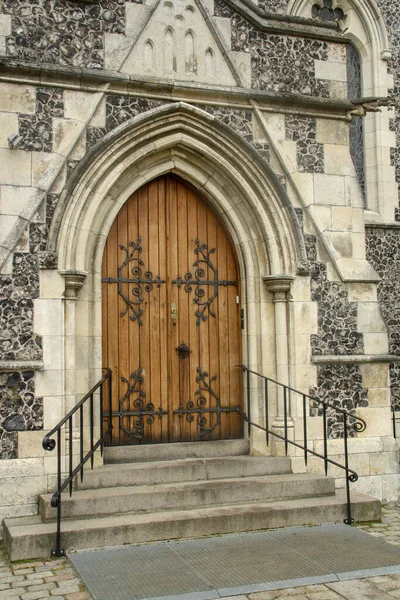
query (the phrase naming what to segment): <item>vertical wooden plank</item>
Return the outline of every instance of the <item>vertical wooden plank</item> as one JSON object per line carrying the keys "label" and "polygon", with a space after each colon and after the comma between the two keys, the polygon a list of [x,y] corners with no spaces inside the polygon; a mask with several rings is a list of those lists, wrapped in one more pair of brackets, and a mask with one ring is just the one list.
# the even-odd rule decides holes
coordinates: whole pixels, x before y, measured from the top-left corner
{"label": "vertical wooden plank", "polygon": [[[113,412],[117,410],[120,386],[119,383],[119,342],[118,329],[119,309],[117,285],[113,283],[107,283],[107,298],[109,327],[108,346],[108,351],[109,365],[115,375],[112,383],[113,405]],[[117,251],[118,245],[118,222],[116,218],[111,228],[108,238],[107,269],[107,277],[116,277],[118,265],[118,255]],[[113,427],[116,434],[113,438],[115,443],[121,443],[119,436],[119,427],[118,418],[113,418]]]}
{"label": "vertical wooden plank", "polygon": [[[141,288],[141,293],[143,300],[141,306],[143,313],[141,317],[142,324],[139,328],[140,344],[140,365],[143,371],[143,389],[146,395],[144,402],[150,401],[151,389],[150,343],[150,327],[149,292],[147,292],[142,283]],[[148,198],[149,194],[149,185],[144,185],[138,192],[138,200],[139,234],[141,241],[142,251],[140,255],[143,265],[140,266],[143,278],[148,268],[149,262],[149,202]],[[146,419],[143,419],[144,442],[149,441],[151,428],[147,423]]]}
{"label": "vertical wooden plank", "polygon": [[[219,286],[217,303],[218,338],[219,372],[218,376],[219,380],[219,389],[221,406],[226,406],[230,405],[229,381],[229,331],[227,302],[228,296],[228,288],[224,286]],[[218,275],[220,280],[228,280],[227,261],[227,242],[225,233],[220,224],[217,225],[217,233]],[[229,426],[231,418],[225,413],[221,413],[220,439],[225,439],[229,437]]]}
{"label": "vertical wooden plank", "polygon": [[[159,402],[164,411],[169,409],[167,403],[168,397],[168,321],[169,316],[168,307],[168,286],[166,282],[160,286],[159,329],[160,363],[160,395]],[[167,263],[166,214],[166,178],[164,177],[159,179],[158,196],[158,204],[159,226],[158,230],[159,240],[159,273],[161,278],[167,280]],[[165,415],[160,422],[160,442],[168,442],[168,415]]]}
{"label": "vertical wooden plank", "polygon": [[[207,321],[202,320],[198,326],[199,332],[199,366],[202,372],[208,372],[210,375],[209,354],[209,334]],[[198,197],[197,212],[198,237],[200,244],[208,244],[207,229],[207,207],[204,202]],[[202,288],[204,291],[204,295],[201,299],[202,302],[208,300],[210,291],[209,286],[205,286]],[[201,267],[203,267],[205,272],[205,278],[209,278],[210,274],[206,264],[201,263]],[[210,399],[206,393],[205,396],[207,402],[206,406],[210,406]],[[209,415],[207,415],[207,419],[209,422]],[[198,307],[201,311],[201,306]]]}
{"label": "vertical wooden plank", "polygon": [[[138,371],[140,364],[140,337],[139,332],[140,328],[138,322],[128,318],[127,324],[128,332],[128,346],[127,350],[129,363],[129,376],[133,373]],[[128,215],[127,224],[127,240],[128,244],[132,242],[136,243],[139,236],[138,211],[138,194],[136,191],[127,202]],[[129,284],[128,290],[130,299],[137,299],[132,293],[133,284]],[[137,264],[137,260],[130,264],[129,272],[129,276],[133,278],[132,270]],[[133,430],[135,422],[134,418],[127,419],[130,428],[128,429]],[[138,444],[138,441],[131,437],[126,441],[132,444]],[[137,395],[130,399],[129,405],[133,407],[133,402]],[[135,256],[139,255],[136,252]],[[126,390],[126,384],[124,389]]]}
{"label": "vertical wooden plank", "polygon": [[[130,370],[128,350],[129,338],[129,320],[130,315],[124,300],[118,293],[118,284],[112,283],[113,291],[117,298],[118,302],[118,319],[115,325],[114,331],[118,330],[118,372],[119,394],[115,401],[117,403],[119,399],[123,396],[127,388],[126,384],[121,381],[121,377],[125,377],[129,382],[130,374]],[[122,264],[126,257],[126,253],[118,245],[123,245],[130,253],[127,228],[128,218],[128,203],[124,203],[117,216],[118,236],[118,242],[116,250],[118,266]],[[130,271],[132,264],[130,263],[121,270],[121,277],[125,278],[129,277]],[[122,292],[128,299],[130,296],[130,287],[128,283],[122,283]],[[124,402],[123,409],[128,411],[131,403],[129,398]],[[129,427],[129,417],[124,417],[122,423],[125,427]],[[121,442],[126,443],[128,442],[126,435],[120,432],[121,438]],[[117,277],[117,269],[112,276]],[[126,312],[124,316],[120,315]]]}
{"label": "vertical wooden plank", "polygon": [[[107,288],[108,284],[102,283],[101,289],[102,293],[102,367],[109,367],[108,344],[108,324],[109,320],[108,317],[108,299]],[[104,250],[102,262],[102,279],[108,276],[107,271],[108,242],[107,240]],[[109,401],[108,396],[108,386],[106,386],[103,396],[103,411],[108,412]],[[103,434],[107,428],[107,424],[105,422],[101,424]]]}
{"label": "vertical wooden plank", "polygon": [[[150,371],[148,385],[150,392],[150,396],[147,400],[153,403],[155,411],[160,405],[160,334],[160,288],[154,283],[148,295],[149,325],[149,337]],[[159,273],[159,225],[158,202],[158,195],[159,179],[148,184],[148,205],[149,225],[148,229],[149,241],[149,258],[147,267],[150,271],[154,279]],[[161,439],[161,426],[160,419],[157,417],[149,428],[149,437],[152,443],[158,443]]]}
{"label": "vertical wooden plank", "polygon": [[[191,271],[190,264],[190,258],[188,258],[188,224],[187,201],[187,186],[178,180],[177,185],[177,235],[178,257],[178,273],[183,278],[186,272]],[[178,315],[179,343],[184,343],[190,345],[188,320],[189,318],[189,304],[191,294],[188,294],[183,285],[178,292]],[[190,356],[184,357],[177,352],[179,373],[179,394],[178,403],[185,408],[189,398],[190,360]],[[182,419],[178,419],[180,427],[180,441],[190,441],[190,425],[185,415]]]}
{"label": "vertical wooden plank", "polygon": [[[240,286],[239,273],[233,245],[227,237],[227,275],[229,280],[238,280],[238,287],[230,286],[227,288],[228,292],[228,315],[229,323],[228,327],[229,335],[229,390],[230,406],[243,406],[242,393],[242,375],[240,370],[235,366],[241,363],[241,344],[240,313],[239,315],[240,305],[236,305],[236,297],[240,292]],[[242,425],[240,419],[232,415],[230,422],[229,438],[234,438],[241,437]]]}
{"label": "vertical wooden plank", "polygon": [[[198,387],[196,380],[196,370],[199,364],[200,356],[200,330],[196,323],[196,315],[195,317],[196,306],[193,302],[195,286],[193,290],[188,296],[188,319],[190,347],[192,351],[189,358],[190,363],[189,382],[189,395],[188,400],[192,400],[196,405],[197,399],[195,393]],[[196,245],[195,241],[198,235],[197,220],[197,195],[190,187],[187,194],[188,202],[188,234],[187,245],[188,269],[195,277],[195,268],[192,266],[196,259],[196,255],[194,252]],[[198,437],[198,427],[196,416],[194,420],[190,425],[190,440],[195,441]]]}
{"label": "vertical wooden plank", "polygon": [[[203,326],[208,328],[209,364],[209,382],[213,376],[216,376],[216,380],[212,382],[211,386],[216,395],[220,397],[219,349],[218,346],[218,327],[220,315],[218,309],[218,296],[210,305],[210,310],[216,315],[215,319],[207,310],[208,319]],[[218,270],[219,262],[219,258],[217,242],[217,220],[215,215],[209,207],[207,213],[207,239],[209,258],[209,262]],[[221,429],[218,425],[207,439],[219,439],[221,434]],[[217,417],[215,413],[211,413],[208,418],[210,426],[214,426],[217,421]],[[214,273],[209,266],[206,277],[208,281],[214,281]],[[216,400],[208,393],[210,406],[216,408]],[[214,295],[214,286],[207,286],[209,299]],[[210,254],[213,249],[216,250]]]}
{"label": "vertical wooden plank", "polygon": [[179,405],[179,360],[176,348],[179,344],[179,333],[178,322],[179,314],[175,320],[170,318],[171,308],[171,303],[175,303],[178,309],[178,294],[180,290],[171,282],[178,276],[178,251],[177,242],[178,238],[177,219],[177,184],[176,179],[172,177],[167,177],[167,198],[168,230],[167,234],[168,256],[168,285],[170,292],[169,316],[168,320],[169,326],[169,341],[168,345],[169,361],[169,393],[168,404],[170,427],[170,432],[169,441],[179,441],[180,427],[180,420],[178,416],[174,416],[173,412]]}

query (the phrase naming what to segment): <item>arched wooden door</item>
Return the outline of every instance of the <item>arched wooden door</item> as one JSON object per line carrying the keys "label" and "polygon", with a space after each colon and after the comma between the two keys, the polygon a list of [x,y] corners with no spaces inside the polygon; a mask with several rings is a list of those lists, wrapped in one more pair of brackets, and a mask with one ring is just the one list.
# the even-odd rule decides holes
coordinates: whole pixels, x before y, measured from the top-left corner
{"label": "arched wooden door", "polygon": [[[236,366],[241,363],[238,268],[232,243],[215,214],[192,188],[176,177],[169,175],[153,181],[134,193],[121,209],[112,225],[104,251],[102,274],[103,364],[113,369],[113,445],[238,438],[242,433],[241,420],[237,413],[241,410],[242,397],[241,372]],[[105,400],[104,412],[108,410]]]}

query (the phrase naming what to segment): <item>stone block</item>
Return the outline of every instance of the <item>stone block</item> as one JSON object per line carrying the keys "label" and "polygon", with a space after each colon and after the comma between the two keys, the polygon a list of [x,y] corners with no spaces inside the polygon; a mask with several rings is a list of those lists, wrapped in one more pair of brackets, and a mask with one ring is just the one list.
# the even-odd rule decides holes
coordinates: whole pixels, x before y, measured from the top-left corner
{"label": "stone block", "polygon": [[[1,133],[0,140],[0,148],[9,148],[8,141],[8,137],[12,134],[18,133],[19,127],[17,114],[3,113],[2,111],[0,114],[0,129]],[[1,17],[0,19],[0,30],[1,28]]]}
{"label": "stone block", "polygon": [[382,481],[380,476],[361,476],[356,482],[351,484],[351,490],[360,493],[365,494],[377,499],[382,500]]}
{"label": "stone block", "polygon": [[383,475],[381,476],[382,492],[382,500],[387,501],[398,501],[400,488],[400,475],[397,473],[393,474]]}
{"label": "stone block", "polygon": [[315,60],[315,75],[317,79],[331,80],[346,83],[347,79],[346,63],[340,62],[333,62],[329,61]]}
{"label": "stone block", "polygon": [[30,186],[32,178],[32,165],[31,154],[17,149],[6,149],[0,148],[0,184],[23,186]]}
{"label": "stone block", "polygon": [[0,90],[0,112],[22,113],[27,114],[35,113],[36,107],[36,87],[16,84],[2,83]]}
{"label": "stone block", "polygon": [[93,93],[65,90],[64,93],[64,113],[65,119],[71,119],[76,121],[80,121],[86,124],[93,116],[93,114],[102,98],[102,93]]}
{"label": "stone block", "polygon": [[360,437],[377,436],[388,436],[392,435],[392,429],[391,412],[390,407],[382,408],[361,407],[357,409],[357,415],[366,421],[367,424],[367,428],[365,432],[359,434]]}
{"label": "stone block", "polygon": [[388,354],[388,337],[386,333],[364,333],[364,346],[365,354]]}
{"label": "stone block", "polygon": [[294,313],[295,327],[296,333],[313,333],[317,331],[317,310],[318,308],[316,302],[296,302],[293,309]]}
{"label": "stone block", "polygon": [[293,182],[296,186],[298,192],[303,199],[305,206],[314,203],[314,179],[312,173],[307,173],[293,172],[292,175]]}
{"label": "stone block", "polygon": [[0,36],[7,36],[11,35],[11,15],[4,14],[0,14]]}
{"label": "stone block", "polygon": [[320,174],[314,174],[314,196],[316,204],[331,205],[339,205],[346,206],[345,185],[345,178],[341,176]]}
{"label": "stone block", "polygon": [[346,122],[329,119],[317,119],[317,141],[324,144],[337,144],[340,146],[348,147],[349,141],[349,126]]}
{"label": "stone block", "polygon": [[37,372],[36,377],[36,394],[39,396],[57,396],[63,394],[63,383],[62,372],[61,370],[51,369],[52,370],[41,371]]}
{"label": "stone block", "polygon": [[344,204],[350,206],[357,208],[364,208],[364,200],[361,191],[358,179],[354,176],[345,176],[345,200]]}
{"label": "stone block", "polygon": [[39,298],[34,301],[34,330],[40,335],[53,335],[57,336],[62,335],[62,328],[63,308],[62,301],[57,299],[53,299]]}
{"label": "stone block", "polygon": [[77,141],[83,132],[83,128],[84,126],[82,122],[72,119],[68,120],[56,118],[53,118],[53,150],[54,152],[63,156],[68,156]]}
{"label": "stone block", "polygon": [[328,43],[328,62],[341,63],[346,65],[347,59],[346,45],[342,43],[343,44],[333,43]]}
{"label": "stone block", "polygon": [[330,97],[333,99],[343,99],[347,100],[347,85],[345,82],[333,81],[329,81],[329,85]]}
{"label": "stone block", "polygon": [[35,152],[32,155],[32,185],[33,185],[43,190],[48,190],[61,171],[64,163],[64,157],[53,153]]}
{"label": "stone block", "polygon": [[62,299],[65,287],[65,283],[64,279],[57,271],[53,270],[42,270],[39,272],[40,284],[40,297],[50,299]]}
{"label": "stone block", "polygon": [[350,232],[332,232],[329,237],[330,240],[335,250],[339,256],[346,258],[353,258],[353,238]]}
{"label": "stone block", "polygon": [[387,333],[387,327],[381,313],[380,306],[377,302],[360,302],[358,311],[357,312],[357,331],[364,333]]}
{"label": "stone block", "polygon": [[390,406],[390,391],[389,387],[383,388],[378,388],[370,388],[368,392],[368,403],[370,407],[386,407]]}
{"label": "stone block", "polygon": [[49,430],[53,428],[63,417],[65,413],[64,410],[64,402],[62,396],[45,396],[43,399],[44,427],[45,430]]}
{"label": "stone block", "polygon": [[361,366],[361,371],[362,375],[363,387],[370,388],[386,388],[389,384],[389,368],[387,363],[368,363]]}
{"label": "stone block", "polygon": [[33,476],[23,477],[7,478],[0,487],[0,506],[24,504],[24,505],[33,503],[37,500],[37,496],[45,491],[47,483],[46,477],[44,475],[40,476]]}
{"label": "stone block", "polygon": [[370,453],[370,475],[392,474],[396,474],[399,472],[399,468],[398,453],[394,452],[381,452],[377,453]]}
{"label": "stone block", "polygon": [[357,302],[360,301],[364,301],[377,302],[377,289],[376,284],[359,282],[349,282],[347,286],[349,301],[353,301]]}
{"label": "stone block", "polygon": [[37,431],[22,431],[18,432],[18,458],[28,458],[43,457],[47,454],[42,445],[42,441],[45,433],[42,429]]}
{"label": "stone block", "polygon": [[336,144],[324,144],[324,155],[325,173],[333,175],[354,176],[355,174],[355,168],[349,150],[349,146]]}

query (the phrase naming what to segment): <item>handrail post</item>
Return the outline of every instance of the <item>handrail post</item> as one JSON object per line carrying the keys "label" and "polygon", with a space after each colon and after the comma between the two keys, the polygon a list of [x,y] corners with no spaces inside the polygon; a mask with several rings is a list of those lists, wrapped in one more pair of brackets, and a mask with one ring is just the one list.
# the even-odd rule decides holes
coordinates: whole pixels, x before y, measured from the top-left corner
{"label": "handrail post", "polygon": [[349,465],[348,458],[348,437],[347,414],[343,412],[343,421],[344,443],[345,457],[346,479],[347,506],[347,519],[345,519],[343,523],[351,525],[355,521],[352,517],[351,508],[350,485]]}
{"label": "handrail post", "polygon": [[250,438],[251,432],[251,402],[250,381],[250,373],[247,369],[247,407],[248,427],[248,435]]}
{"label": "handrail post", "polygon": [[[73,490],[73,480],[80,474],[82,481],[84,465],[90,458],[92,470],[94,465],[94,455],[98,448],[101,448],[107,438],[111,436],[111,427],[104,434],[100,427],[99,439],[94,442],[94,399],[96,391],[108,380],[110,387],[110,409],[111,409],[111,370],[107,368],[106,373],[101,379],[67,414],[51,431],[44,436],[42,443],[43,448],[48,451],[52,451],[57,445],[57,489],[51,500],[51,506],[57,509],[56,526],[56,547],[50,552],[53,557],[65,556],[65,550],[61,548],[61,510],[62,492],[68,488],[71,497]],[[89,400],[89,406],[90,448],[84,457],[83,429],[84,403]],[[80,439],[78,457],[79,462],[74,469],[73,424],[79,410],[79,429]],[[69,474],[62,483],[62,450],[61,437],[62,427],[65,433],[64,446],[67,453],[65,457],[65,466]],[[102,402],[102,392],[97,396]],[[57,442],[51,437],[57,434]],[[109,423],[111,422],[111,410],[110,410]]]}

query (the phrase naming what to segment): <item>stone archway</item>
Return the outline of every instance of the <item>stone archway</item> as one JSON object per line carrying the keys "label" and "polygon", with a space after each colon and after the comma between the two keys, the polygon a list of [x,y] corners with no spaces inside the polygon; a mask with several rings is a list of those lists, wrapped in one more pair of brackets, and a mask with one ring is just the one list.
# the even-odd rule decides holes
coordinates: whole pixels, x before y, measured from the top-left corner
{"label": "stone archway", "polygon": [[[74,333],[65,331],[71,341],[70,356],[65,359],[69,369],[74,369],[73,334],[83,347],[80,356],[86,352],[81,378],[88,385],[97,379],[101,366],[101,264],[105,242],[113,221],[126,200],[145,183],[168,173],[177,175],[195,187],[216,213],[230,235],[238,258],[241,286],[242,307],[244,311],[243,361],[252,368],[259,369],[276,362],[271,355],[271,344],[265,344],[260,324],[268,322],[272,340],[278,322],[286,330],[281,318],[276,321],[273,308],[263,278],[282,278],[289,281],[306,262],[304,242],[295,212],[284,190],[270,168],[250,145],[208,113],[183,103],[176,103],[149,111],[114,130],[92,149],[75,170],[64,193],[52,230],[52,243],[59,256],[59,267],[66,280],[67,294],[72,298],[66,309],[66,323],[74,322]],[[66,396],[73,404],[74,382],[66,379]],[[87,315],[85,332],[76,330],[84,319]],[[83,288],[74,304],[75,292],[82,284]],[[254,407],[254,419],[262,408]],[[282,347],[276,350],[282,355]],[[283,338],[277,335],[280,344]]]}

